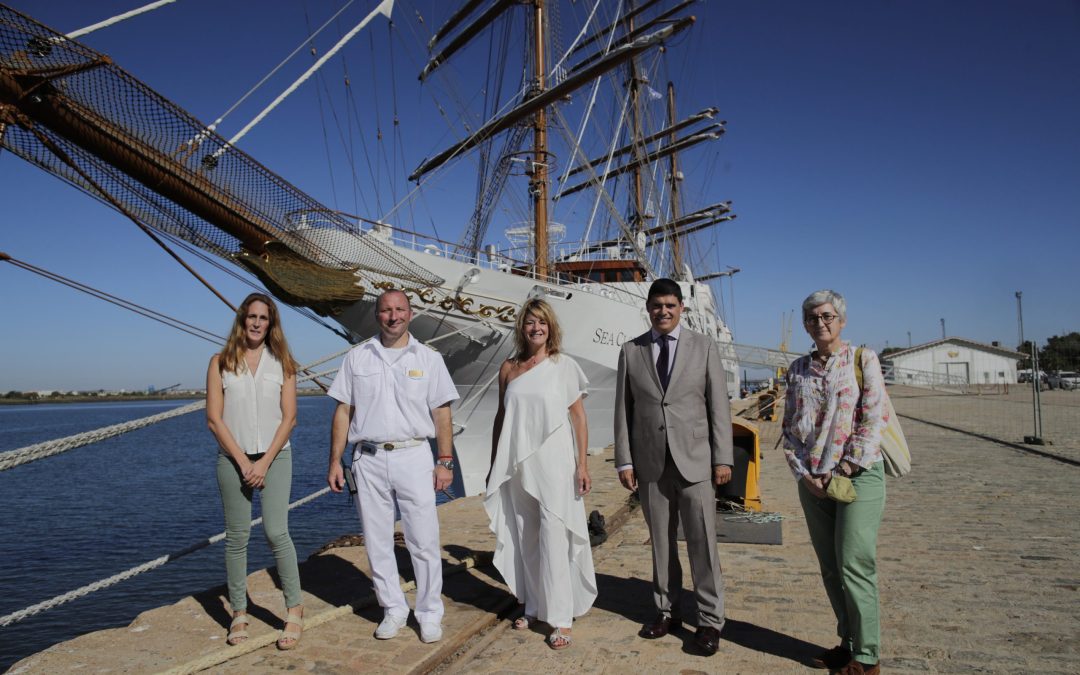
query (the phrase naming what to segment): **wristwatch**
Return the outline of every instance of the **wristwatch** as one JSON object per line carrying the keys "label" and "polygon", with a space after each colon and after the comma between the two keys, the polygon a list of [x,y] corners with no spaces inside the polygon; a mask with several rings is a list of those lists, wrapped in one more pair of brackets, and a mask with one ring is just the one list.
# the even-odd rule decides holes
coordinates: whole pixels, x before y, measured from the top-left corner
{"label": "wristwatch", "polygon": [[445,468],[450,471],[454,471],[455,465],[453,459],[441,459],[437,461],[436,460],[436,464]]}

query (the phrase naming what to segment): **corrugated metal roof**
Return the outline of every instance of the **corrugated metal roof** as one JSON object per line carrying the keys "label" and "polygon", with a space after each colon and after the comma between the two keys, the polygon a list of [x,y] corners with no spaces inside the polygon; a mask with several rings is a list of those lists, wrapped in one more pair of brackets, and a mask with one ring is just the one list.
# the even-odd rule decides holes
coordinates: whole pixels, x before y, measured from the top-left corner
{"label": "corrugated metal roof", "polygon": [[1027,357],[1027,355],[1012,349],[987,344],[964,338],[952,337],[942,339],[914,346],[904,350],[891,353],[880,358],[884,361],[889,361],[896,357],[932,348],[944,344],[950,343],[996,354],[1002,356],[1019,360]]}

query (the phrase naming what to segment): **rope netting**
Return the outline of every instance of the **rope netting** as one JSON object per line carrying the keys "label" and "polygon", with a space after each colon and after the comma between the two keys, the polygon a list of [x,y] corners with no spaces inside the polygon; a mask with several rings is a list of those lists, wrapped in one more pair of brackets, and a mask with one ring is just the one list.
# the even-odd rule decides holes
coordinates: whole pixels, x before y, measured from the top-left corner
{"label": "rope netting", "polygon": [[[354,271],[361,270],[374,281],[394,279],[425,285],[438,285],[442,280],[394,250],[388,243],[362,232],[358,223],[328,209],[271,171],[100,54],[0,4],[0,146],[105,202],[107,193],[145,225],[187,241],[218,256],[235,261],[241,252],[274,260],[266,245],[276,242],[309,263],[313,269],[335,270],[355,281]],[[321,295],[311,300],[332,302],[335,298]]]}

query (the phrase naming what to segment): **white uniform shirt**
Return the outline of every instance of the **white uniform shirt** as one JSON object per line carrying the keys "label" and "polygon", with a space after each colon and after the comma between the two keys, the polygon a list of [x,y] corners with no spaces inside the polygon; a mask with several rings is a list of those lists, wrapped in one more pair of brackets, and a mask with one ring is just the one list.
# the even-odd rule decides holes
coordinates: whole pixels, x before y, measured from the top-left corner
{"label": "white uniform shirt", "polygon": [[[266,348],[253,375],[247,368],[246,363],[242,360],[240,373],[222,372],[222,383],[224,394],[223,421],[240,448],[248,455],[267,452],[282,419],[281,406],[281,392],[284,382],[284,373],[282,365]],[[287,440],[282,449],[290,448]]]}
{"label": "white uniform shirt", "polygon": [[460,397],[440,354],[419,342],[410,333],[407,345],[400,349],[386,349],[377,336],[357,345],[345,357],[328,393],[333,399],[355,407],[348,433],[348,443],[357,443],[362,440],[381,442],[405,441],[410,439],[435,437],[435,428],[431,410]]}

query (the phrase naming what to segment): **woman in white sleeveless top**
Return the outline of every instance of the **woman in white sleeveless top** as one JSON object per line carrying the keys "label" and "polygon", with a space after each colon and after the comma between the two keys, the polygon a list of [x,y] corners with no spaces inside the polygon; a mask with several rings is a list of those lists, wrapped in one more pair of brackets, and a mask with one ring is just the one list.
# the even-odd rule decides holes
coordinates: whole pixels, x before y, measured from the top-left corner
{"label": "woman in white sleeveless top", "polygon": [[500,402],[493,430],[492,463],[484,502],[496,540],[494,563],[512,592],[524,606],[524,615],[513,622],[514,629],[527,629],[538,619],[552,626],[547,642],[555,650],[570,646],[573,619],[586,613],[596,599],[597,591],[583,498],[592,488],[586,462],[587,422],[582,400],[587,394],[587,379],[576,361],[560,352],[560,330],[553,310],[544,300],[532,299],[519,310],[515,336],[517,354],[502,365],[499,376]]}
{"label": "woman in white sleeveless top", "polygon": [[296,420],[296,365],[287,346],[274,300],[261,293],[252,293],[241,303],[224,349],[212,357],[207,374],[207,421],[220,447],[216,468],[226,523],[225,555],[229,598],[233,614],[227,640],[232,645],[247,641],[247,550],[254,492],[259,491],[265,534],[274,555],[286,603],[286,625],[276,645],[282,650],[295,648],[301,635],[303,610],[296,553],[288,529],[288,505],[291,491],[292,463],[289,436]]}

